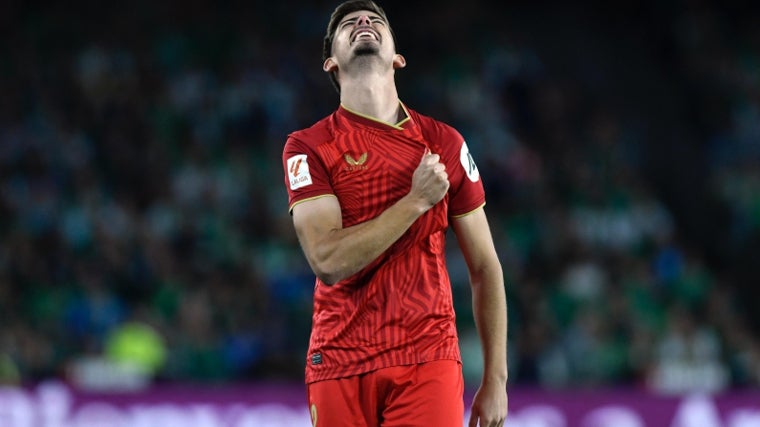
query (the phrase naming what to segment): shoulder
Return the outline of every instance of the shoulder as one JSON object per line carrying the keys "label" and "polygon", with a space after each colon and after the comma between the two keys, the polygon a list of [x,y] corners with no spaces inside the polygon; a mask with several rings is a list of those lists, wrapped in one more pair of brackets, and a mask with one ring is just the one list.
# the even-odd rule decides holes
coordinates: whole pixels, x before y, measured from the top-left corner
{"label": "shoulder", "polygon": [[452,126],[444,122],[429,116],[422,114],[411,109],[407,108],[410,115],[420,128],[421,132],[427,137],[451,138],[460,139],[462,138],[461,134]]}
{"label": "shoulder", "polygon": [[292,132],[288,136],[287,145],[298,143],[300,145],[305,145],[314,148],[333,139],[335,132],[335,115],[334,113],[313,124],[312,126]]}
{"label": "shoulder", "polygon": [[410,115],[419,127],[420,131],[423,136],[432,146],[436,146],[438,149],[455,151],[459,150],[464,143],[464,138],[459,131],[452,126],[444,122],[412,110],[408,109]]}

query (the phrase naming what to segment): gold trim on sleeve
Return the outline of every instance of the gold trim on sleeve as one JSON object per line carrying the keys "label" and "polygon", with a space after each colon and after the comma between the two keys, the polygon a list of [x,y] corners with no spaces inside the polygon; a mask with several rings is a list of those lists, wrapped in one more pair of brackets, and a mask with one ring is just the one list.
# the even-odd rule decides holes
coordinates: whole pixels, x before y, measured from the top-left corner
{"label": "gold trim on sleeve", "polygon": [[452,215],[451,218],[459,218],[470,215],[471,214],[481,209],[485,206],[485,203],[482,204],[474,209],[465,213],[457,215]]}
{"label": "gold trim on sleeve", "polygon": [[326,194],[318,195],[294,202],[289,208],[289,211],[292,215],[292,211],[295,206],[302,203],[320,198],[327,197],[337,197],[333,194],[329,193]]}

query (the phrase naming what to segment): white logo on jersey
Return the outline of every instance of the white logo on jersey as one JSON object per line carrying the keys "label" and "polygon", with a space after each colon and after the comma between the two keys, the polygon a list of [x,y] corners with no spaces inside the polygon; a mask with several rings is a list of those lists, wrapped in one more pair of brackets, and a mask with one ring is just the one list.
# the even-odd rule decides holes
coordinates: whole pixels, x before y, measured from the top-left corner
{"label": "white logo on jersey", "polygon": [[466,143],[464,140],[460,152],[460,161],[462,165],[465,170],[467,177],[473,182],[477,182],[480,176],[478,169],[471,154],[470,153]]}
{"label": "white logo on jersey", "polygon": [[288,176],[291,190],[295,190],[302,187],[312,184],[312,180],[307,161],[307,155],[301,154],[290,157],[287,161]]}

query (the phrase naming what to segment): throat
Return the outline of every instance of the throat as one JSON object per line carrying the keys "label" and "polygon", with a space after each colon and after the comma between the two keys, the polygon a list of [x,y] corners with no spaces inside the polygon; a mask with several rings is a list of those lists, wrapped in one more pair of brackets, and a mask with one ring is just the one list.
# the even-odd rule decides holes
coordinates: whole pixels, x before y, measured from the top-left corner
{"label": "throat", "polygon": [[341,104],[349,110],[389,124],[394,124],[406,118],[406,114],[400,104],[395,86],[391,76],[379,76],[374,74],[359,76],[349,76],[341,81]]}
{"label": "throat", "polygon": [[395,124],[399,124],[406,120],[408,117],[406,110],[403,107],[400,102],[399,102],[396,120]]}

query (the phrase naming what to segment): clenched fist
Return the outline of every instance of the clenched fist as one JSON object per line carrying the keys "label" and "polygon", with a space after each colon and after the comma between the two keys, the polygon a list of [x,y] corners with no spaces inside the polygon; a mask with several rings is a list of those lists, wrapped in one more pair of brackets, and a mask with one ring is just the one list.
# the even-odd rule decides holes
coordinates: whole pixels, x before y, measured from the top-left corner
{"label": "clenched fist", "polygon": [[447,172],[445,170],[445,165],[440,162],[440,156],[427,150],[423,155],[421,160],[413,175],[411,189],[409,194],[424,203],[426,210],[430,208],[441,200],[445,195],[450,185]]}

